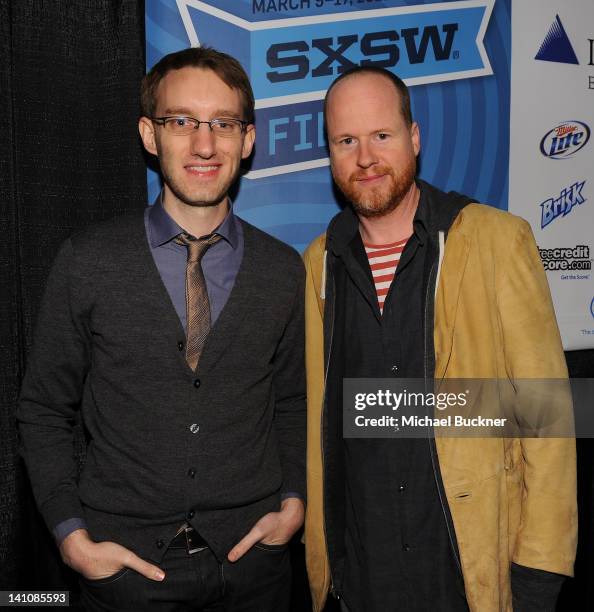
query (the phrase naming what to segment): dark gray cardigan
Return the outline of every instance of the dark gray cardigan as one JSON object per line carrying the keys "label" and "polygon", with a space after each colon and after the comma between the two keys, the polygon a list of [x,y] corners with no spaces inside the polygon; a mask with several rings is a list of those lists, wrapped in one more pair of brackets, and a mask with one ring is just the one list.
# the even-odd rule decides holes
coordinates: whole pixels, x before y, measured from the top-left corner
{"label": "dark gray cardigan", "polygon": [[[207,340],[197,372],[190,371],[183,353],[184,332],[149,250],[142,215],[131,215],[97,225],[68,239],[61,248],[49,276],[21,394],[18,417],[24,455],[39,508],[50,529],[71,517],[84,517],[94,540],[115,540],[144,557],[159,561],[179,525],[188,518],[221,559],[261,515],[279,508],[280,493],[290,491],[305,495],[305,405],[303,304],[303,266],[297,252],[242,220],[245,243],[244,257],[231,294]],[[90,439],[84,469],[77,483],[71,422],[80,407]]]}

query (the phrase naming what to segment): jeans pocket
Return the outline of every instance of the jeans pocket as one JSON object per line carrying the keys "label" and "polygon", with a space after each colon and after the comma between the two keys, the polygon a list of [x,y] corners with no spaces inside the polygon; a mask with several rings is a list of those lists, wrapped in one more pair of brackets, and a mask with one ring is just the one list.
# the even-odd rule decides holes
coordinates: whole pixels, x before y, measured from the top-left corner
{"label": "jeans pocket", "polygon": [[117,581],[123,577],[129,572],[131,571],[129,567],[124,567],[115,573],[109,576],[103,578],[95,579],[90,579],[85,577],[81,575],[81,579],[88,585],[93,586],[98,586],[107,585]]}
{"label": "jeans pocket", "polygon": [[280,544],[266,544],[259,542],[254,544],[254,548],[265,551],[270,552],[281,552],[285,551],[288,547],[288,543]]}

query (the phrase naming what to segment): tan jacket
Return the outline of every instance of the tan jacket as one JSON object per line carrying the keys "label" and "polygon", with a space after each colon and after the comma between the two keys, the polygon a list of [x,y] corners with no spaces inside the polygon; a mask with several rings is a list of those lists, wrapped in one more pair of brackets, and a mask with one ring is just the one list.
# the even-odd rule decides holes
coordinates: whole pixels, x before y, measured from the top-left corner
{"label": "tan jacket", "polygon": [[[577,537],[575,441],[570,439],[437,438],[436,443],[443,482],[456,533],[468,602],[471,612],[511,611],[510,563],[572,576]],[[513,380],[524,378],[566,378],[567,370],[546,277],[530,227],[524,220],[487,206],[470,204],[459,213],[449,231],[436,294],[434,330],[436,378],[496,378]],[[331,583],[324,529],[323,487],[324,477],[320,429],[324,390],[323,313],[322,285],[325,236],[320,236],[309,247],[304,256],[306,268],[306,358],[308,378],[308,498],[305,533],[307,565],[315,612],[323,609]]]}

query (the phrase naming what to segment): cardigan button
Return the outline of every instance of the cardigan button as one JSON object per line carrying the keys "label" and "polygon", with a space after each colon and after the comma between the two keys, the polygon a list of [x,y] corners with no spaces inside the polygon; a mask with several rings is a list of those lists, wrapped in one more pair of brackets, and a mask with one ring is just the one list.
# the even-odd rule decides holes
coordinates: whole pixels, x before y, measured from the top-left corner
{"label": "cardigan button", "polygon": [[187,473],[190,478],[194,478],[196,474],[196,470],[194,468],[190,468]]}
{"label": "cardigan button", "polygon": [[162,539],[158,539],[156,542],[156,544],[157,548],[162,549],[164,545],[164,541]]}
{"label": "cardigan button", "polygon": [[195,379],[193,382],[193,384],[195,388],[199,388],[201,384],[201,383],[200,379]]}
{"label": "cardigan button", "polygon": [[194,510],[191,510],[187,513],[186,518],[189,520],[193,518],[195,514]]}
{"label": "cardigan button", "polygon": [[179,351],[183,351],[184,347],[184,343],[181,341],[180,340],[177,344],[177,345]]}

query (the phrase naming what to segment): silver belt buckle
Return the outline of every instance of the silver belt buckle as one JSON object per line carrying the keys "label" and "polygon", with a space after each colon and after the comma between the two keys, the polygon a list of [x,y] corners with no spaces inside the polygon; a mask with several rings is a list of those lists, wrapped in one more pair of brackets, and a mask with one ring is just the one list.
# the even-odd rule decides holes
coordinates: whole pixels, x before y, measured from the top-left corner
{"label": "silver belt buckle", "polygon": [[196,553],[204,550],[208,547],[203,546],[199,547],[191,548],[192,546],[190,531],[191,532],[195,530],[190,526],[186,526],[184,530],[185,531],[186,539],[187,551],[189,555],[195,554]]}

